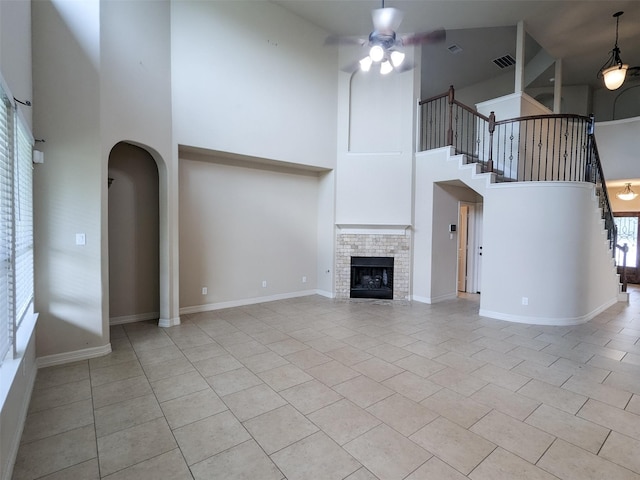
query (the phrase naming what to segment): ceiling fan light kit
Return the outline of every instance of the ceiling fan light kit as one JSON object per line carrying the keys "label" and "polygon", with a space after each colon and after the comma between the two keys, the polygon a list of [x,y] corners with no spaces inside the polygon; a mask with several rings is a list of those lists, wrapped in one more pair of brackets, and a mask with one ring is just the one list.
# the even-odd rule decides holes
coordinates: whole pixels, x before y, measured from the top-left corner
{"label": "ceiling fan light kit", "polygon": [[598,77],[602,76],[604,81],[605,87],[610,90],[616,90],[622,86],[625,80],[627,71],[629,67],[629,64],[624,64],[620,57],[620,50],[618,46],[618,36],[619,18],[625,12],[619,11],[612,15],[616,20],[616,34],[614,47],[611,52],[610,56],[606,63],[601,68],[598,73]]}

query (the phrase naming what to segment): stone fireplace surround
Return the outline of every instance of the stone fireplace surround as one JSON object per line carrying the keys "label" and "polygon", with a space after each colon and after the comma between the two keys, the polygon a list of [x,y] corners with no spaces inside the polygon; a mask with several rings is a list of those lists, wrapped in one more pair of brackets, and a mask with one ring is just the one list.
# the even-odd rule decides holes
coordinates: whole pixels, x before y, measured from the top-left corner
{"label": "stone fireplace surround", "polygon": [[394,257],[393,300],[410,300],[410,258],[411,232],[409,227],[376,227],[372,228],[368,227],[338,226],[336,239],[335,294],[337,299],[349,299],[351,286],[351,257]]}

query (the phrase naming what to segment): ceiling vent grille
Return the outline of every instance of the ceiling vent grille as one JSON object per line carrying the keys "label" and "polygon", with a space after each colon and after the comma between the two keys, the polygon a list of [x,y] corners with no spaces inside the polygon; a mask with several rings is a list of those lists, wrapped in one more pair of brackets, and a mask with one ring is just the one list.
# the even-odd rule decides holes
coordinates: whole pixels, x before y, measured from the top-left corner
{"label": "ceiling vent grille", "polygon": [[494,59],[493,62],[497,66],[502,69],[512,66],[516,64],[515,60],[511,55],[507,54],[507,55]]}
{"label": "ceiling vent grille", "polygon": [[457,44],[453,44],[446,48],[453,54],[457,54],[461,52],[462,52],[462,48],[458,45]]}

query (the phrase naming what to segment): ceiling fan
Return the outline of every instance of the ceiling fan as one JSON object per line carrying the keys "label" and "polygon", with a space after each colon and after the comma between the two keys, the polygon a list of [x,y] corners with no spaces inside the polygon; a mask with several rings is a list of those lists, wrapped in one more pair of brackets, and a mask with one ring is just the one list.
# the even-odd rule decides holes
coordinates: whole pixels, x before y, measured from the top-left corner
{"label": "ceiling fan", "polygon": [[405,54],[402,47],[420,44],[431,44],[443,42],[446,37],[445,29],[439,29],[427,32],[416,33],[400,35],[396,32],[403,19],[403,13],[398,9],[384,6],[384,0],[382,0],[382,8],[372,10],[373,30],[366,39],[361,38],[330,36],[326,39],[325,44],[355,44],[368,48],[368,54],[360,60],[342,69],[350,74],[358,69],[368,72],[374,65],[379,65],[380,74],[387,74],[394,71],[401,72],[412,69],[414,65],[410,62],[405,62]]}

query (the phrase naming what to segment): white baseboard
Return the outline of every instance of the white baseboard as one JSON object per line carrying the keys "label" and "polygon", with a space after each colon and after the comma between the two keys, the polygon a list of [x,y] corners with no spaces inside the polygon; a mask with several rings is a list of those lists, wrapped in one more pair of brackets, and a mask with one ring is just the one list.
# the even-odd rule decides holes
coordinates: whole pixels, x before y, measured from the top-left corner
{"label": "white baseboard", "polygon": [[516,315],[490,311],[484,309],[480,309],[479,314],[481,316],[518,323],[523,323],[536,325],[555,326],[570,326],[583,324],[589,321],[616,303],[617,303],[617,297],[606,302],[602,305],[587,314],[577,317],[551,318]]}
{"label": "white baseboard", "polygon": [[323,290],[317,290],[314,292],[318,295],[328,298],[333,299],[335,298],[335,294],[331,292]]}
{"label": "white baseboard", "polygon": [[186,314],[199,313],[209,311],[250,305],[288,299],[320,294],[317,290],[306,290],[297,292],[260,297],[231,301],[192,306],[180,308],[180,314]]}
{"label": "white baseboard", "polygon": [[111,353],[111,345],[110,343],[106,345],[98,347],[93,347],[74,351],[55,354],[37,358],[37,362],[38,368],[41,368],[69,363],[77,361],[84,360],[101,356]]}
{"label": "white baseboard", "polygon": [[160,312],[150,312],[146,313],[131,315],[114,317],[110,317],[109,322],[110,325],[118,325],[132,323],[149,320],[158,320],[160,316]]}
{"label": "white baseboard", "polygon": [[451,294],[447,294],[434,297],[424,297],[415,295],[410,298],[413,300],[422,303],[428,304],[432,304],[441,302],[449,300],[456,299],[458,294],[452,292]]}
{"label": "white baseboard", "polygon": [[166,318],[160,318],[158,321],[158,326],[164,328],[166,328],[176,326],[181,324],[181,321],[179,316],[177,317],[164,319]]}

